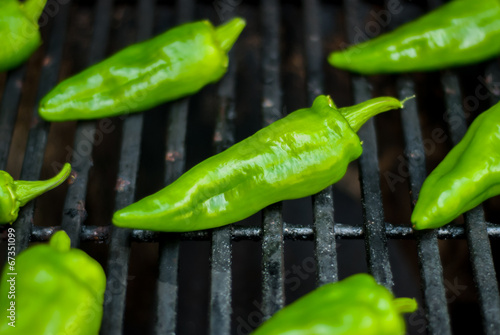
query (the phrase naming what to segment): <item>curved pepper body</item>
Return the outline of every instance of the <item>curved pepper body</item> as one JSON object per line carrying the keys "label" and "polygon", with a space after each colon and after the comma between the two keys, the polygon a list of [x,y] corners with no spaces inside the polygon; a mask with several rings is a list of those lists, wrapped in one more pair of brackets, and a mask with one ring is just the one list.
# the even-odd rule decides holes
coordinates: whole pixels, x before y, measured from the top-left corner
{"label": "curved pepper body", "polygon": [[42,43],[38,25],[38,20],[47,0],[28,0],[23,4],[16,0],[0,0],[0,35],[2,38],[2,45],[0,49],[0,73],[18,66],[29,58],[30,56]]}
{"label": "curved pepper body", "polygon": [[60,121],[101,118],[142,111],[163,103],[197,92],[204,86],[220,79],[227,72],[228,62],[228,52],[245,26],[245,20],[236,18],[222,26],[215,28],[207,21],[201,21],[178,26],[150,40],[130,46],[107,59],[62,82],[44,97],[40,103],[39,114],[47,121]]}
{"label": "curved pepper body", "polygon": [[324,285],[294,302],[278,312],[255,331],[251,335],[356,335],[360,334],[367,335],[405,335],[405,322],[401,314],[412,312],[418,308],[415,299],[405,298],[394,299],[393,295],[384,287],[380,285],[368,274],[357,274],[338,282]]}
{"label": "curved pepper body", "polygon": [[393,73],[415,71],[426,71],[479,62],[500,54],[500,0],[482,0],[472,3],[468,0],[453,0],[437,9],[388,33],[338,52],[333,52],[328,59],[332,66],[364,74]]}
{"label": "curved pepper body", "polygon": [[[10,287],[8,280],[13,276],[7,265],[3,270],[0,288],[0,308],[2,315],[0,322],[0,333],[7,335],[69,334],[76,335],[84,335],[98,334],[102,317],[103,301],[106,282],[105,274],[100,264],[80,249],[70,249],[70,239],[63,230],[53,234],[49,244],[42,244],[31,247],[19,254],[15,263],[15,299],[8,298]],[[10,326],[9,310],[12,300],[15,304],[15,327]]]}
{"label": "curved pepper body", "polygon": [[49,180],[41,181],[25,181],[19,180],[15,181],[6,171],[0,171],[0,224],[9,223],[13,223],[17,218],[20,207],[24,206],[27,202],[56,187],[65,181],[69,176],[71,172],[71,165],[66,163],[58,174]]}
{"label": "curved pepper body", "polygon": [[415,229],[437,228],[450,222],[465,212],[477,206],[487,199],[500,194],[500,102],[488,110],[479,115],[473,122],[463,138],[448,154],[426,179],[423,184],[416,204],[411,219]]}
{"label": "curved pepper body", "polygon": [[373,115],[389,109],[400,108],[402,103],[392,98],[377,98],[363,104],[338,110],[328,96],[318,96],[311,108],[298,110],[264,128],[253,135],[222,152],[198,164],[164,189],[129,206],[115,213],[112,221],[116,226],[163,231],[191,231],[217,227],[241,220],[278,201],[304,197],[318,192],[342,178],[346,171],[348,164],[362,153],[360,140],[353,128],[357,130],[359,125],[354,123],[366,121],[357,112]]}

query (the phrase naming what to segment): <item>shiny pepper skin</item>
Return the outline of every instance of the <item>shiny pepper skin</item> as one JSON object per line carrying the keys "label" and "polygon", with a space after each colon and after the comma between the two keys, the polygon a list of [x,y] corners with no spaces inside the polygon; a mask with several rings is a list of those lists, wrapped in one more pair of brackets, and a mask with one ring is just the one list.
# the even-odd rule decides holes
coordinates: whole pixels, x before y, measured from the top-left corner
{"label": "shiny pepper skin", "polygon": [[425,180],[420,191],[411,219],[415,229],[438,228],[450,222],[465,212],[477,206],[487,199],[500,194],[500,102],[488,110],[480,114],[473,122],[463,138],[447,155]]}
{"label": "shiny pepper skin", "polygon": [[28,202],[46,192],[62,184],[69,176],[71,172],[71,165],[66,163],[58,174],[52,178],[44,181],[30,181],[14,180],[6,171],[0,171],[0,224],[13,223],[17,218],[20,207],[24,206]]}
{"label": "shiny pepper skin", "polygon": [[[0,290],[0,334],[9,335],[25,335],[60,334],[83,335],[98,335],[103,311],[103,301],[106,282],[105,274],[100,264],[80,249],[70,249],[70,239],[64,231],[59,231],[52,236],[50,243],[33,246],[22,252],[15,259],[15,297],[9,298],[11,271],[8,264],[4,268],[1,279]],[[13,301],[15,309],[15,328],[8,324],[13,321],[9,316]]]}
{"label": "shiny pepper skin", "polygon": [[413,312],[418,308],[415,300],[410,298],[395,298],[386,288],[380,285],[368,274],[357,274],[338,282],[324,285],[296,301],[278,312],[255,331],[251,335],[387,335],[405,335],[405,322],[401,314]]}
{"label": "shiny pepper skin", "polygon": [[0,0],[0,34],[1,38],[0,57],[0,72],[3,72],[15,68],[28,59],[30,56],[42,43],[38,25],[38,20],[42,12],[47,0],[28,0],[22,3],[17,0]]}
{"label": "shiny pepper skin", "polygon": [[278,201],[304,197],[318,192],[342,178],[346,171],[348,164],[360,156],[362,152],[360,140],[356,133],[362,125],[372,116],[385,111],[402,107],[402,101],[388,97],[379,97],[351,107],[337,108],[329,96],[320,96],[315,99],[312,107],[296,111],[264,128],[253,135],[222,152],[198,164],[164,189],[133,204],[115,213],[112,220],[115,225],[122,227],[176,232],[191,231],[217,227],[241,220]]}
{"label": "shiny pepper skin", "polygon": [[468,0],[454,0],[412,22],[406,24],[388,33],[338,52],[333,52],[328,59],[332,66],[364,74],[395,73],[402,72],[434,70],[479,62],[500,54],[500,0],[481,0],[472,2]]}
{"label": "shiny pepper skin", "polygon": [[228,53],[245,26],[245,21],[240,18],[235,18],[215,29],[209,21],[201,21],[180,25],[150,40],[130,46],[103,61],[60,83],[41,100],[38,113],[47,121],[61,121],[102,118],[147,110],[162,103],[195,93],[207,84],[217,81],[226,73],[228,66]]}

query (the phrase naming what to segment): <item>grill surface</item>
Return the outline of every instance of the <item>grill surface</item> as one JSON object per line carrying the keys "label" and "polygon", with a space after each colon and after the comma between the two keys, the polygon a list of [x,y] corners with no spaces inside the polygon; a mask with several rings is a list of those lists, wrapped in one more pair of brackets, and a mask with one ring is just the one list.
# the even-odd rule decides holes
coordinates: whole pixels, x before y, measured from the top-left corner
{"label": "grill surface", "polygon": [[[409,225],[409,211],[427,174],[461,138],[474,116],[499,100],[500,69],[498,59],[473,67],[437,73],[365,78],[329,68],[325,56],[345,43],[359,42],[359,33],[372,34],[367,23],[379,22],[379,31],[390,29],[441,4],[438,0],[419,5],[401,2],[402,12],[377,22],[372,15],[382,12],[384,3],[372,4],[359,0],[329,3],[312,0],[282,2],[271,0],[260,3],[224,0],[197,3],[193,0],[172,3],[143,0],[135,3],[101,0],[91,4],[58,0],[49,3],[42,26],[45,44],[26,65],[0,77],[0,169],[6,169],[19,179],[32,180],[50,175],[72,153],[73,174],[70,184],[45,195],[23,207],[15,224],[17,253],[25,249],[32,242],[45,241],[59,228],[69,232],[73,247],[81,247],[101,262],[108,273],[102,334],[133,334],[140,331],[161,334],[245,334],[296,298],[319,285],[344,278],[352,272],[367,271],[396,295],[416,294],[422,309],[407,319],[410,334],[467,334],[482,329],[487,335],[500,333],[500,299],[494,261],[500,235],[497,198],[465,214],[463,222],[430,231],[414,232]],[[377,95],[394,95],[402,99],[417,93],[417,98],[406,103],[404,111],[389,114],[368,122],[359,133],[365,151],[343,181],[310,198],[275,204],[243,222],[209,231],[170,234],[110,227],[112,209],[119,209],[177,179],[188,167],[222,150],[295,109],[310,105],[316,95],[330,93],[338,105],[356,104]],[[209,17],[216,25],[236,14],[247,18],[248,26],[232,51],[229,72],[220,82],[206,88],[196,96],[160,106],[151,111],[110,120],[114,130],[106,132],[101,122],[90,121],[51,125],[38,118],[37,103],[59,81],[133,42],[144,40],[179,23]],[[426,150],[428,134],[436,126],[447,134],[448,142],[434,143],[435,151]],[[488,99],[481,99],[474,110],[466,108],[474,96],[474,88],[485,81],[478,78],[488,78],[483,89],[490,92]],[[403,181],[388,192],[388,177],[397,170]],[[449,252],[462,268],[457,273],[448,270]],[[3,228],[1,253],[5,263],[6,226]],[[394,162],[400,158],[406,162],[404,174]],[[357,178],[359,165],[360,198],[356,199]],[[475,281],[461,285],[469,276]],[[212,137],[212,147],[205,143]]]}

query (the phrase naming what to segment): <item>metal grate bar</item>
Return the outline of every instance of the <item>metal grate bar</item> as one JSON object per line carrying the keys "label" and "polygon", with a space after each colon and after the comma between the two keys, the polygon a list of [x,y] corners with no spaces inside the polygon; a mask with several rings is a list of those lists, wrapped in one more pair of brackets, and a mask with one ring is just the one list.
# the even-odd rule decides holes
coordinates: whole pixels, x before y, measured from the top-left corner
{"label": "metal grate bar", "polygon": [[[225,226],[212,230],[212,237],[211,262],[211,293],[210,316],[210,334],[230,334],[231,321],[231,226]],[[215,137],[216,152],[218,153],[224,150],[234,143],[234,120],[236,116],[234,84],[235,80],[235,67],[233,60],[225,77],[222,81],[219,88],[219,95],[221,102],[220,113],[218,117],[214,139]]]}
{"label": "metal grate bar", "polygon": [[[88,181],[89,171],[92,166],[92,155],[96,125],[96,121],[80,121],[77,125],[73,146],[79,157],[72,157],[72,171],[74,178],[68,189],[65,201],[61,226],[68,234],[71,239],[71,247],[78,247],[80,243],[79,237],[81,230],[81,226],[86,218],[85,203]],[[109,36],[108,32],[110,24],[112,5],[113,0],[100,0],[95,7],[95,11],[96,15],[94,25],[94,32],[88,61],[88,65],[91,65],[104,57]],[[99,122],[99,125],[103,125],[103,122],[110,122],[108,118]]]}
{"label": "metal grate bar", "polygon": [[[371,119],[359,130],[359,136],[363,144],[363,153],[359,160],[361,188],[362,188],[362,202],[365,221],[364,226],[368,267],[369,271],[379,283],[392,290],[393,284],[393,279],[389,259],[386,234],[385,233],[384,216],[380,185],[378,154],[375,128],[373,119]],[[347,15],[349,38],[350,43],[354,41],[354,30],[350,27],[355,27],[363,22],[360,18],[362,4],[358,1],[346,1],[345,4]],[[353,84],[355,103],[361,103],[371,98],[371,92],[368,81],[364,77],[354,76],[353,80]]]}
{"label": "metal grate bar", "polygon": [[159,256],[159,275],[157,283],[158,302],[157,309],[157,322],[155,328],[155,334],[176,334],[177,319],[178,275],[179,242],[177,238],[168,234],[161,234],[159,240],[160,253]]}
{"label": "metal grate bar", "polygon": [[[101,330],[102,334],[119,334],[123,333],[123,327],[130,248],[130,234],[132,230],[112,227],[107,270],[107,285],[105,295],[103,321]],[[132,203],[135,195],[137,173],[139,164],[140,148],[143,120],[143,113],[138,113],[126,117],[123,124],[122,137],[115,204],[116,211]],[[138,2],[138,27],[137,40],[141,41],[152,35],[154,20],[150,19],[154,14],[154,0]]]}
{"label": "metal grate bar", "polygon": [[[179,248],[179,234],[160,233],[159,258],[159,276],[157,284],[158,296],[157,316],[158,322],[156,326],[156,334],[175,334],[177,324],[176,324],[178,293],[178,270]],[[167,126],[168,130],[166,145],[166,149],[165,184],[168,185],[177,179],[183,172],[185,168],[185,143],[189,102],[186,98],[175,102],[170,106]]]}
{"label": "metal grate bar", "polygon": [[[177,323],[178,287],[179,234],[160,233],[159,256],[159,275],[157,283],[158,296],[156,334],[176,334]],[[188,98],[175,102],[170,106],[167,124],[166,155],[165,178],[165,184],[168,185],[181,176],[185,168],[185,142],[187,127],[187,122],[189,103]],[[190,20],[194,11],[194,1],[183,1],[179,0],[177,3],[177,19],[179,24]]]}
{"label": "metal grate bar", "polygon": [[6,83],[0,106],[0,169],[3,170],[6,166],[16,118],[19,107],[19,103],[22,89],[22,83],[26,70],[26,65],[24,65],[10,72],[9,71]]}
{"label": "metal grate bar", "polygon": [[[211,285],[210,318],[209,322],[210,326],[210,334],[217,335],[230,334],[231,328],[231,318],[232,310],[231,306],[232,278],[231,270],[232,258],[232,248],[231,243],[232,239],[232,235],[231,231],[232,225],[228,225],[212,230],[211,267]],[[231,146],[235,142],[234,135],[234,124],[236,117],[235,94],[235,88],[236,66],[234,58],[234,52],[231,52],[228,72],[222,80],[220,84],[218,93],[221,105],[219,110],[214,137],[214,142],[217,154]]]}
{"label": "metal grate bar", "polygon": [[[360,129],[359,134],[360,138],[363,143],[363,153],[359,161],[363,209],[365,221],[364,226],[368,267],[369,271],[375,278],[380,283],[391,290],[394,284],[389,259],[381,195],[380,184],[378,154],[375,128],[373,119],[371,119]],[[355,95],[355,103],[359,103],[367,100],[371,97],[367,83],[363,78],[356,78],[353,83]]]}
{"label": "metal grate bar", "polygon": [[482,205],[465,214],[465,229],[470,252],[470,256],[474,278],[476,283],[483,322],[484,334],[497,334],[500,327],[500,299],[497,278],[493,261],[491,247],[487,232]]}
{"label": "metal grate bar", "polygon": [[[42,120],[38,113],[38,105],[40,101],[50,90],[57,82],[57,76],[61,62],[64,42],[66,34],[66,26],[69,14],[70,1],[64,5],[60,6],[60,10],[54,20],[52,31],[48,44],[48,50],[41,70],[40,83],[36,98],[26,150],[21,173],[21,180],[32,180],[39,179],[41,171],[50,124]],[[33,226],[32,222],[34,213],[35,201],[31,201],[20,210],[19,216],[14,226],[16,230],[16,253],[23,251],[28,245]]]}
{"label": "metal grate bar", "polygon": [[[334,223],[334,210],[332,188],[331,185],[324,190],[313,196],[313,209],[315,233],[315,251],[317,262],[317,279],[318,285],[321,285],[338,280],[338,269]],[[316,0],[306,0],[303,2],[304,8],[305,34],[305,47],[307,76],[308,103],[311,105],[315,97],[323,93],[324,88],[323,83],[322,59],[323,55],[321,43],[321,28],[319,19],[320,15],[320,3]]]}
{"label": "metal grate bar", "polygon": [[[479,206],[465,214],[465,230],[470,251],[470,256],[474,277],[477,287],[483,322],[486,334],[496,334],[500,328],[500,320],[497,315],[500,315],[500,299],[496,274],[494,268],[492,253],[482,206]],[[451,137],[453,145],[456,145],[466,133],[467,127],[465,120],[465,115],[461,101],[461,92],[457,76],[447,71],[442,77],[442,83],[446,95],[447,117]]]}
{"label": "metal grate bar", "polygon": [[[428,329],[431,334],[451,334],[450,323],[445,293],[445,288],[443,284],[443,270],[440,260],[439,251],[437,243],[437,233],[435,229],[430,231],[419,231],[415,233],[417,240],[417,245],[424,296],[424,301],[428,323]],[[422,184],[426,176],[425,163],[425,156],[417,109],[416,100],[413,99],[405,103],[405,111],[401,114],[405,140],[406,144],[405,149],[405,153],[408,163],[410,178],[410,189],[412,204],[415,204]],[[399,98],[402,99],[414,95],[414,83],[405,78],[403,78],[398,81]]]}
{"label": "metal grate bar", "polygon": [[[314,240],[315,231],[310,227],[305,227],[298,225],[293,225],[283,222],[285,240],[295,240],[310,241]],[[105,242],[109,240],[111,226],[82,226],[82,231],[80,235],[81,241]],[[259,241],[262,235],[262,227],[232,226],[232,241],[240,241],[244,240]],[[335,223],[335,233],[336,239],[363,239],[365,235],[363,227],[340,223]],[[411,240],[415,239],[415,232],[411,227],[399,225],[393,225],[389,223],[385,223],[387,237],[391,239],[407,240]],[[435,229],[438,239],[462,239],[466,238],[463,226],[450,225],[450,226]],[[133,230],[131,236],[131,241],[142,243],[156,242],[161,240],[161,235],[150,231],[140,230]],[[58,226],[46,227],[34,226],[31,239],[36,242],[47,241],[54,232],[60,228]],[[207,241],[211,239],[209,231],[196,231],[178,234],[180,240],[187,241]],[[498,224],[486,223],[488,235],[491,239],[500,239],[500,228]]]}
{"label": "metal grate bar", "polygon": [[[267,319],[284,306],[285,301],[284,286],[284,255],[283,226],[281,208],[281,202],[268,207],[263,210],[262,247],[262,258],[263,310],[264,316],[263,320]],[[266,126],[282,117],[281,109],[282,107],[280,81],[280,54],[279,50],[280,30],[280,11],[279,0],[270,0],[262,2],[261,7],[263,46],[262,62],[263,68],[263,100],[262,104],[263,118],[263,126]]]}

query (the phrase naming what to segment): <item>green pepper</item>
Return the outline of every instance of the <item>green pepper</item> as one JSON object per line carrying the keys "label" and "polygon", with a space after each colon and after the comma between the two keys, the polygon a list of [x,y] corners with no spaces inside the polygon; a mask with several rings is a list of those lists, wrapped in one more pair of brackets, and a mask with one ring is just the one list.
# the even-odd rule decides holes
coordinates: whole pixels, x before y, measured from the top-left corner
{"label": "green pepper", "polygon": [[0,309],[3,314],[0,320],[0,333],[5,335],[12,334],[27,335],[48,334],[60,334],[83,335],[98,334],[102,318],[104,293],[106,284],[105,274],[100,264],[80,249],[70,249],[70,239],[64,231],[58,231],[52,237],[49,244],[42,244],[31,247],[19,254],[14,263],[7,263],[2,273],[0,289]]}
{"label": "green pepper", "polygon": [[47,0],[28,0],[23,3],[16,0],[0,0],[0,35],[2,38],[0,52],[0,73],[16,67],[28,59],[33,52],[42,44],[38,24],[38,20],[41,15]]}
{"label": "green pepper", "polygon": [[361,142],[356,133],[359,129],[370,117],[388,110],[402,107],[402,102],[394,98],[384,97],[376,98],[351,107],[337,108],[329,96],[318,96],[310,108],[298,110],[262,129],[250,137],[236,144],[224,151],[198,164],[164,189],[116,212],[112,220],[115,225],[122,227],[178,232],[198,230],[217,227],[241,220],[278,201],[304,197],[318,192],[342,178],[346,171],[348,163],[360,156],[362,152]]}
{"label": "green pepper", "polygon": [[12,223],[17,219],[19,210],[23,206],[28,202],[46,192],[58,186],[67,179],[71,172],[71,165],[66,163],[58,174],[52,178],[44,181],[25,181],[19,180],[15,181],[6,171],[0,171],[0,224]]}
{"label": "green pepper", "polygon": [[446,156],[443,160],[431,173],[423,183],[418,199],[411,217],[411,221],[416,229],[437,228],[450,222],[465,212],[475,207],[487,199],[500,194],[500,102],[488,110],[480,114],[473,122],[463,138]]}
{"label": "green pepper", "polygon": [[472,3],[468,0],[454,0],[412,22],[406,24],[388,33],[362,43],[350,47],[345,50],[331,53],[328,60],[332,66],[364,74],[390,73],[433,70],[479,62],[500,54],[500,0],[482,0]]}
{"label": "green pepper", "polygon": [[198,91],[204,86],[218,80],[226,73],[228,66],[228,53],[245,26],[245,21],[240,18],[236,18],[215,29],[209,21],[202,21],[185,24],[174,28],[150,40],[130,46],[107,59],[60,83],[42,99],[38,112],[47,121],[61,121],[102,118],[147,110],[159,104],[192,94]]}
{"label": "green pepper", "polygon": [[255,331],[252,335],[356,335],[360,334],[367,335],[405,335],[405,322],[401,314],[414,312],[417,308],[416,300],[409,298],[399,298],[395,299],[391,292],[381,285],[377,284],[373,277],[367,274],[357,274],[338,282],[326,284],[294,302],[278,312]]}

